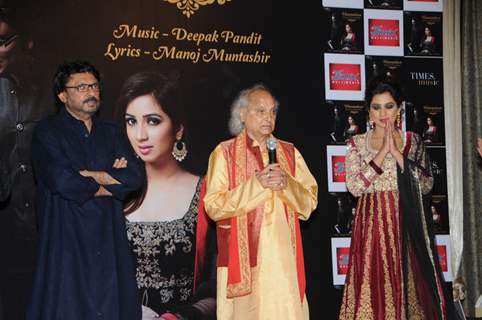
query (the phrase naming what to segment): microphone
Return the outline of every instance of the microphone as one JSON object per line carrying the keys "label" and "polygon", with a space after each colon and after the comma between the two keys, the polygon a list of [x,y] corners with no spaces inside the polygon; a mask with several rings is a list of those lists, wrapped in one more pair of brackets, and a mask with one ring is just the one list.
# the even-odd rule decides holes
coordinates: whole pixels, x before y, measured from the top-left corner
{"label": "microphone", "polygon": [[268,151],[269,159],[269,164],[277,163],[276,150],[276,143],[277,145],[276,139],[275,139],[271,137],[269,138],[268,138],[266,142]]}

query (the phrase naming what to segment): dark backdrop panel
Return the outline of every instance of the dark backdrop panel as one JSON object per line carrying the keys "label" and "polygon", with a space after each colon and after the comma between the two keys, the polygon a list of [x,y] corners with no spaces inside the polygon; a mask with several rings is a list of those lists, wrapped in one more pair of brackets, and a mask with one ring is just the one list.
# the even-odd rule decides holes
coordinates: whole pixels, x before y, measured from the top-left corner
{"label": "dark backdrop panel", "polygon": [[[325,147],[328,138],[327,131],[334,118],[322,101],[323,84],[322,63],[322,47],[329,35],[327,24],[330,14],[322,9],[321,1],[312,0],[297,4],[279,1],[232,0],[220,6],[216,1],[211,5],[201,7],[188,18],[173,4],[160,0],[83,0],[45,1],[21,0],[35,10],[35,19],[29,21],[34,31],[36,66],[44,80],[42,85],[44,90],[51,90],[51,80],[57,66],[64,61],[78,58],[88,60],[98,68],[102,75],[102,102],[100,117],[116,120],[116,100],[123,82],[128,76],[138,71],[149,70],[180,76],[184,91],[179,100],[186,105],[190,115],[188,168],[197,173],[204,174],[209,154],[218,142],[229,137],[227,130],[230,103],[239,90],[260,81],[272,88],[281,105],[275,134],[280,138],[294,142],[303,155],[319,184],[319,205],[309,221],[302,224],[307,280],[307,294],[312,319],[337,319],[341,291],[332,286],[330,238],[335,220],[333,201],[327,197]],[[259,54],[270,59],[265,63],[215,62],[169,59],[156,60],[144,52],[155,52],[160,45],[179,50],[207,53],[209,49],[223,49],[227,52]],[[257,44],[242,44],[204,42],[199,44],[173,38],[171,30],[176,27],[207,34],[216,31],[231,30],[236,34],[249,35],[253,33],[263,36]],[[123,24],[168,34],[157,39],[145,39],[130,37],[114,38],[113,31]],[[124,55],[116,57],[115,49],[124,48]]]}

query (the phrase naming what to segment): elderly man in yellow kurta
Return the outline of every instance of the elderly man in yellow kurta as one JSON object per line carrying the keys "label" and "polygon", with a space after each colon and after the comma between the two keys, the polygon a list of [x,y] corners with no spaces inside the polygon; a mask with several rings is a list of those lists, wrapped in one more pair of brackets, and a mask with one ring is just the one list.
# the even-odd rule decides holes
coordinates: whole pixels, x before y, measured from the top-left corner
{"label": "elderly man in yellow kurta", "polygon": [[309,319],[309,312],[305,294],[306,285],[299,220],[307,220],[317,204],[317,185],[299,151],[290,143],[277,140],[277,163],[270,163],[266,143],[268,139],[272,141],[278,107],[278,103],[268,89],[260,84],[242,91],[232,105],[229,127],[234,138],[220,143],[211,154],[207,176],[207,190],[204,200],[207,213],[217,223],[218,248],[217,267],[217,318],[222,320],[229,319],[251,320],[262,319]]}

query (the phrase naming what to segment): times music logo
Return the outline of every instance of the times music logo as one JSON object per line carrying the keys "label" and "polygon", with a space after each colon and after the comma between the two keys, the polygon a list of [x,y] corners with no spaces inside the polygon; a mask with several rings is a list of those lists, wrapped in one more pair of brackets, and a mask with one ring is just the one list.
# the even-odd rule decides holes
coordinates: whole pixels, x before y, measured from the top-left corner
{"label": "times music logo", "polygon": [[437,78],[434,72],[410,72],[410,74],[411,80],[415,81],[417,85],[422,86],[439,86],[440,82]]}
{"label": "times music logo", "polygon": [[357,91],[361,90],[361,66],[358,64],[350,64],[334,63],[330,63],[329,67],[330,73],[330,90],[336,90]]}
{"label": "times music logo", "polygon": [[369,37],[369,45],[373,46],[377,46],[398,47],[400,44],[400,21],[396,19],[368,19]]}
{"label": "times music logo", "polygon": [[333,182],[343,182],[343,184],[346,180],[345,163],[345,156],[343,155],[336,155],[331,157],[332,161],[332,176]]}

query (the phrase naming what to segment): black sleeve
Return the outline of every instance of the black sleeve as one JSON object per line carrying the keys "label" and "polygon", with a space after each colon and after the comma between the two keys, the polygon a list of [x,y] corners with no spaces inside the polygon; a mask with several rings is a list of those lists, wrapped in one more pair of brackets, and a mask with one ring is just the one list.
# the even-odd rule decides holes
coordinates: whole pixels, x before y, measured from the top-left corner
{"label": "black sleeve", "polygon": [[143,179],[145,179],[142,167],[142,163],[135,157],[133,152],[131,149],[126,137],[116,128],[114,136],[115,152],[115,157],[116,159],[124,157],[127,161],[127,167],[118,169],[116,168],[109,168],[106,172],[116,180],[120,182],[120,184],[103,185],[116,199],[123,201],[126,198],[128,194],[138,189],[142,186]]}
{"label": "black sleeve", "polygon": [[53,129],[45,126],[38,126],[34,132],[32,140],[32,155],[35,173],[37,178],[53,193],[58,194],[65,199],[81,204],[93,198],[100,187],[94,179],[90,177],[83,177],[78,171],[74,170],[67,154],[68,152],[61,143],[59,136]]}

